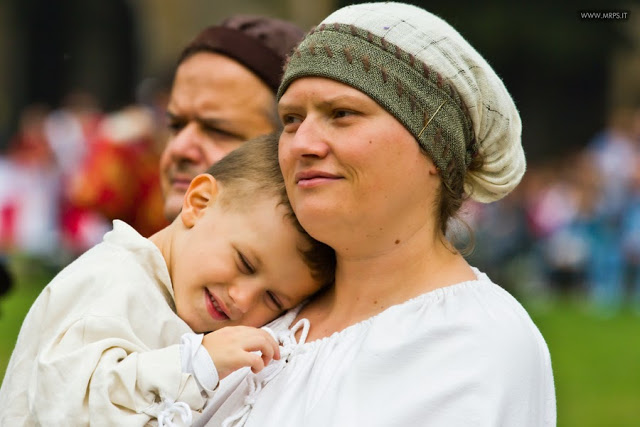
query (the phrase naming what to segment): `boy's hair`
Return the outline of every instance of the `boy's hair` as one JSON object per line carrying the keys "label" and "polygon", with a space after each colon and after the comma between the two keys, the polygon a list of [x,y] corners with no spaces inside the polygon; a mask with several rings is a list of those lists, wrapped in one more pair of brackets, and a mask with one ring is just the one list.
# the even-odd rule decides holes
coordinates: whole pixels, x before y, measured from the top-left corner
{"label": "boy's hair", "polygon": [[298,249],[304,261],[311,271],[312,277],[323,285],[333,283],[335,272],[335,252],[327,245],[314,239],[302,228],[293,211],[286,193],[285,185],[278,161],[278,134],[273,133],[251,139],[227,155],[208,169],[207,173],[213,176],[223,189],[219,196],[218,202],[224,207],[243,207],[260,197],[277,197],[279,205],[283,206],[287,211],[287,216],[308,244],[308,248]]}

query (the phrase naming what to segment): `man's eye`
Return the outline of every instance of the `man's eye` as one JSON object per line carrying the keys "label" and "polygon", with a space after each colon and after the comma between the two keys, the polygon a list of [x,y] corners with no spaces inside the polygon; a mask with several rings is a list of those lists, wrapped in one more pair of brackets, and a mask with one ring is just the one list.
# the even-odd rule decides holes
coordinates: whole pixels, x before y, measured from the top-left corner
{"label": "man's eye", "polygon": [[168,123],[168,129],[174,133],[176,133],[180,131],[184,126],[184,124],[180,122],[173,122],[173,121]]}
{"label": "man's eye", "polygon": [[243,140],[244,138],[236,134],[220,128],[214,125],[210,125],[206,123],[201,123],[201,130],[207,134],[218,139],[226,139],[239,140]]}
{"label": "man's eye", "polygon": [[214,127],[204,126],[203,129],[206,133],[213,134],[226,137],[230,137],[231,135],[227,132],[226,132]]}

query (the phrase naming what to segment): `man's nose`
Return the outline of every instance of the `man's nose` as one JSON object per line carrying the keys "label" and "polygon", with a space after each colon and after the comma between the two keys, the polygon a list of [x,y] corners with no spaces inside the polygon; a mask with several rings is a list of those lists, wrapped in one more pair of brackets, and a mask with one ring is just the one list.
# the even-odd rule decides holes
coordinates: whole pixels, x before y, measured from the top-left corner
{"label": "man's nose", "polygon": [[198,162],[202,156],[199,138],[200,139],[199,131],[196,123],[188,123],[185,127],[181,128],[176,134],[169,139],[166,149],[170,152],[172,158],[179,160],[188,159],[194,162]]}

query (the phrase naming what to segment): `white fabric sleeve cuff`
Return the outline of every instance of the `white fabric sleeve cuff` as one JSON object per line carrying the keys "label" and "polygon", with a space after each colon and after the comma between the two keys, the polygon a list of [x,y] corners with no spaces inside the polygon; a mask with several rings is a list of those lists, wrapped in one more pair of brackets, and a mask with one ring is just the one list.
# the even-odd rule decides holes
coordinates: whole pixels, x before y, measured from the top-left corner
{"label": "white fabric sleeve cuff", "polygon": [[182,366],[182,372],[193,375],[202,391],[208,394],[212,394],[219,382],[219,378],[217,370],[207,350],[202,345],[204,334],[186,333],[181,336],[180,350]]}

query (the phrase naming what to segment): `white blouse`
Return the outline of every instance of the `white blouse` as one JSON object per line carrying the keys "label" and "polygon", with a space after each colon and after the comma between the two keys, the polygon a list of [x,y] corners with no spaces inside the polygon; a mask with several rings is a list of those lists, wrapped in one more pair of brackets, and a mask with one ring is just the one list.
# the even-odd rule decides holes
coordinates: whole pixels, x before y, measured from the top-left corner
{"label": "white blouse", "polygon": [[[556,421],[555,393],[549,352],[543,337],[522,306],[506,291],[493,283],[485,274],[474,269],[478,279],[438,289],[386,309],[380,314],[316,341],[305,342],[308,321],[303,319],[291,328],[299,309],[290,312],[268,325],[281,342],[282,360],[273,362],[259,374],[252,374],[248,368],[237,371],[222,381],[214,396],[194,425],[221,426],[416,426],[425,425],[438,427],[473,426],[554,426]],[[299,343],[295,341],[294,334],[299,328],[303,329]]]}

